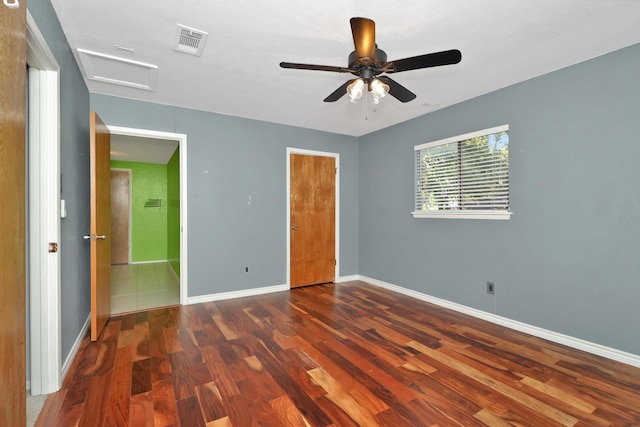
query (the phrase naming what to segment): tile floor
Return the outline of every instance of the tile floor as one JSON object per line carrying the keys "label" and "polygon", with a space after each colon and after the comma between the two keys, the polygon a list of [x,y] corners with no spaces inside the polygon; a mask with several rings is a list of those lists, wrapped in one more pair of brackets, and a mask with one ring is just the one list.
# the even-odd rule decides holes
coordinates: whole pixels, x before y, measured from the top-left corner
{"label": "tile floor", "polygon": [[111,265],[111,300],[112,314],[116,314],[178,304],[180,291],[179,280],[167,262],[160,263],[117,265]]}
{"label": "tile floor", "polygon": [[27,427],[33,427],[44,405],[46,399],[49,395],[44,395],[32,396],[29,390],[27,390],[27,398],[26,402],[27,412]]}

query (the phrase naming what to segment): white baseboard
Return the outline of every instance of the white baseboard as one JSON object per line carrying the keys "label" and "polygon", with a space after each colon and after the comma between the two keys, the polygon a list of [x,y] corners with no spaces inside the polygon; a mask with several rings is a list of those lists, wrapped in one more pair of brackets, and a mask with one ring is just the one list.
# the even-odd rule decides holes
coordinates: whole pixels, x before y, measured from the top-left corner
{"label": "white baseboard", "polygon": [[[290,290],[290,286],[286,284],[256,288],[236,291],[232,291],[206,295],[191,297],[187,298],[187,304],[192,304],[238,298],[258,295],[276,292],[286,291]],[[351,275],[349,276],[343,276],[336,279],[334,283],[342,283],[344,282],[360,280],[360,275]]]}
{"label": "white baseboard", "polygon": [[166,259],[162,259],[158,260],[140,261],[133,261],[129,263],[131,264],[146,264],[159,263],[168,262],[168,260]]}
{"label": "white baseboard", "polygon": [[357,276],[358,280],[440,306],[497,324],[512,329],[577,349],[637,367],[640,367],[640,356],[613,348],[605,346],[531,325],[473,308],[425,294],[399,286],[364,276]]}
{"label": "white baseboard", "polygon": [[84,337],[85,337],[90,326],[91,314],[90,313],[83,326],[63,364],[61,374],[60,385],[64,382],[66,376],[75,358],[80,347],[82,341]]}
{"label": "white baseboard", "polygon": [[335,283],[342,283],[351,281],[355,281],[360,280],[360,276],[358,275],[350,275],[348,276],[344,276],[338,277],[335,281]]}
{"label": "white baseboard", "polygon": [[187,298],[187,304],[192,304],[223,300],[237,298],[252,296],[276,292],[287,291],[290,289],[289,285],[283,284],[285,285],[276,285],[257,288],[225,292],[192,297]]}

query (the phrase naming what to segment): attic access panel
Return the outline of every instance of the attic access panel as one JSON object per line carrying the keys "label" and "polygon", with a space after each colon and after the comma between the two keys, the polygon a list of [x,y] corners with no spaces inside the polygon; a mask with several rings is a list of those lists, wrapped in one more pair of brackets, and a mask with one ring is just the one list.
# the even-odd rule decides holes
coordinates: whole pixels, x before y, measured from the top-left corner
{"label": "attic access panel", "polygon": [[78,48],[77,52],[86,78],[96,81],[151,91],[155,91],[157,79],[157,65],[131,60]]}

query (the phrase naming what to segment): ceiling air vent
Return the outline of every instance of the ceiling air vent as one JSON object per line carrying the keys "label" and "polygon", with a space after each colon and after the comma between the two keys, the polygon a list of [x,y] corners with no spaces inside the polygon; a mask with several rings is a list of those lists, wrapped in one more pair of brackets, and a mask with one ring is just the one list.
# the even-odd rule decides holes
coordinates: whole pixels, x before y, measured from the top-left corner
{"label": "ceiling air vent", "polygon": [[209,33],[202,31],[179,24],[177,24],[176,36],[175,39],[174,50],[185,53],[197,56],[200,56]]}

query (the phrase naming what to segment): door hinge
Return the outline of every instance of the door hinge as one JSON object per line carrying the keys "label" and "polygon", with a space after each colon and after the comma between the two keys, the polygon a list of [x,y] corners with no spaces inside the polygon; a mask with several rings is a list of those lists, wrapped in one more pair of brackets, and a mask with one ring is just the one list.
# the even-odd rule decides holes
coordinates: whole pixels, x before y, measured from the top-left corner
{"label": "door hinge", "polygon": [[339,168],[335,167],[335,174],[337,174],[338,169]]}
{"label": "door hinge", "polygon": [[334,265],[337,265],[337,260],[334,259]]}
{"label": "door hinge", "polygon": [[48,252],[51,253],[55,253],[58,251],[58,247],[57,243],[53,242],[50,242],[48,246]]}

